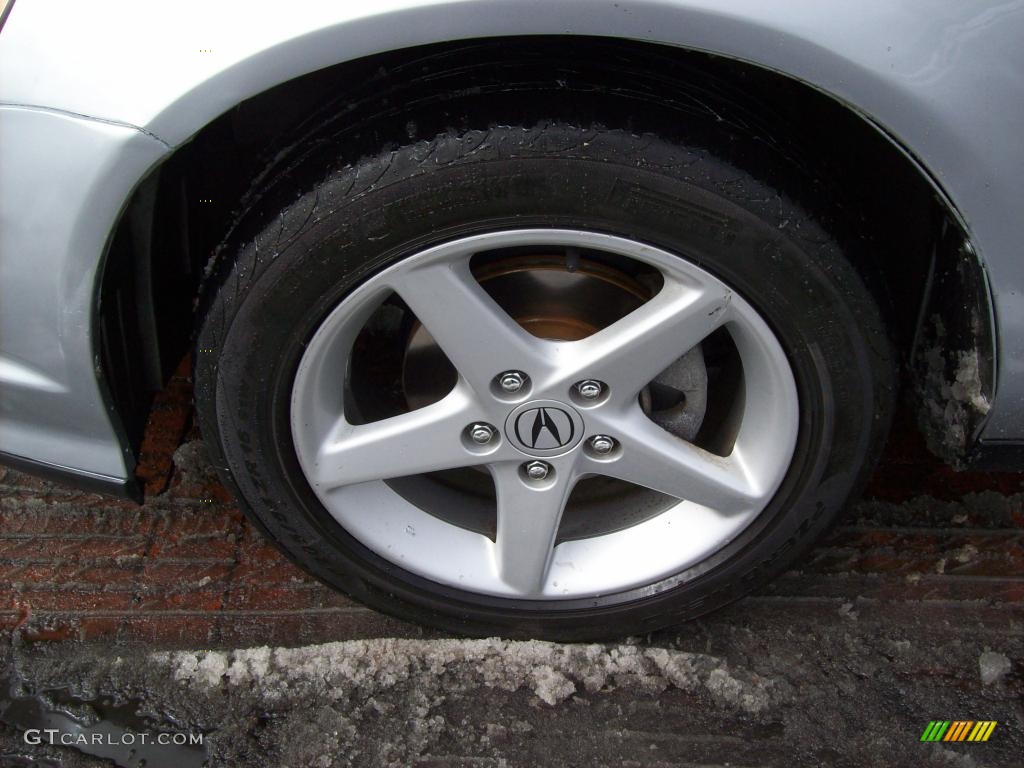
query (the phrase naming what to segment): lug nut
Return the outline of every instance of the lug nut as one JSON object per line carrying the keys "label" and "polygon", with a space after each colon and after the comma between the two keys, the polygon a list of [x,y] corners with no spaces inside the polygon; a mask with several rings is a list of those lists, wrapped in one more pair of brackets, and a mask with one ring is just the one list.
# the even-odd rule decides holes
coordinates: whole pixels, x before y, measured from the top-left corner
{"label": "lug nut", "polygon": [[521,390],[525,384],[527,379],[526,375],[517,371],[510,371],[504,373],[499,376],[499,384],[502,390],[507,393],[513,394]]}
{"label": "lug nut", "polygon": [[488,443],[493,439],[495,432],[494,428],[487,424],[483,423],[477,423],[469,426],[469,435],[472,441],[477,444],[484,445]]}
{"label": "lug nut", "polygon": [[576,389],[580,397],[586,400],[596,400],[601,396],[604,390],[604,386],[601,382],[594,380],[585,380],[576,384]]}
{"label": "lug nut", "polygon": [[546,478],[550,471],[550,466],[546,463],[542,461],[533,461],[526,464],[524,468],[527,476],[533,480],[542,480]]}
{"label": "lug nut", "polygon": [[594,454],[604,456],[610,454],[615,447],[616,443],[614,439],[608,436],[602,435],[596,435],[589,439],[589,447]]}

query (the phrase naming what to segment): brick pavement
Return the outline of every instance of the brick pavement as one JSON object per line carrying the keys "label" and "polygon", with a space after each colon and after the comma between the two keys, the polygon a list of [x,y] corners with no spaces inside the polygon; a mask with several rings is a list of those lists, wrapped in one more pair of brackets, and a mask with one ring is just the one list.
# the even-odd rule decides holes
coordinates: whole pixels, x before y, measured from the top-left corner
{"label": "brick pavement", "polygon": [[[282,557],[248,523],[201,460],[202,445],[192,419],[189,384],[183,366],[156,403],[143,446],[139,474],[146,486],[145,505],[78,492],[0,467],[0,631],[20,633],[27,640],[79,639],[141,641],[161,646],[220,647],[263,644],[297,644],[366,637],[417,637],[430,632],[371,611],[314,581]],[[834,618],[837,607],[855,603],[859,614],[885,622],[917,621],[934,604],[945,612],[997,632],[1016,626],[1024,600],[1024,494],[1024,474],[954,472],[926,454],[918,434],[904,419],[899,424],[865,498],[807,558],[768,588],[727,610],[727,616],[748,617],[765,610],[808,617],[818,611]]]}

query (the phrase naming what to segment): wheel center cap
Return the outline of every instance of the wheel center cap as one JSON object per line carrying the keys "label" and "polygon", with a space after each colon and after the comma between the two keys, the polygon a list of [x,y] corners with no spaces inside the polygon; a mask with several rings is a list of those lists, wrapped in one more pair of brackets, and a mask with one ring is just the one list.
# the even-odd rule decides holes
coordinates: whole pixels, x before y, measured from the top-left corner
{"label": "wheel center cap", "polygon": [[584,433],[583,419],[575,409],[564,403],[551,400],[535,400],[521,405],[512,411],[506,419],[505,428],[506,437],[517,449],[530,456],[545,457],[557,456],[566,453],[579,443]]}

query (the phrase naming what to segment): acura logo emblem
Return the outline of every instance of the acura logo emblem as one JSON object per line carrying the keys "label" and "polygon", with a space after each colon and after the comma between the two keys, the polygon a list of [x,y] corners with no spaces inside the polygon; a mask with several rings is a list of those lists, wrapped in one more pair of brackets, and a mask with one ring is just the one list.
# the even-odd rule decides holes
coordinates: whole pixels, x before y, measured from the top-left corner
{"label": "acura logo emblem", "polygon": [[514,421],[515,436],[521,444],[531,449],[543,451],[561,448],[572,443],[576,430],[573,420],[567,412],[557,407],[536,407],[521,412]]}
{"label": "acura logo emblem", "polygon": [[555,400],[535,400],[520,405],[510,412],[505,421],[504,432],[509,442],[526,455],[537,457],[552,457],[562,455],[573,449],[583,439],[586,429],[582,417],[571,405]]}

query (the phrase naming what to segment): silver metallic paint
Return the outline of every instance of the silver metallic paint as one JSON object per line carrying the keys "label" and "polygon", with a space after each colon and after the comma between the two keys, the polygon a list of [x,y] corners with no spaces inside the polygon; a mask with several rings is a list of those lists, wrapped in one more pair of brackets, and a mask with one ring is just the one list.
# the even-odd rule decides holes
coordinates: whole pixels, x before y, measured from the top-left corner
{"label": "silver metallic paint", "polygon": [[128,477],[128,462],[101,394],[93,328],[96,278],[107,240],[124,203],[137,180],[167,151],[167,147],[132,128],[76,118],[48,111],[0,106],[0,452],[115,479]]}
{"label": "silver metallic paint", "polygon": [[224,110],[276,84],[331,64],[406,46],[474,37],[529,34],[580,34],[623,37],[709,51],[787,73],[849,104],[909,149],[961,213],[992,283],[999,349],[997,392],[983,438],[1024,439],[1024,260],[1019,257],[1024,235],[1024,143],[1019,139],[1024,114],[1024,0],[788,0],[784,3],[761,0],[363,0],[330,3],[294,0],[289,4],[182,0],[169,9],[129,0],[26,0],[15,5],[0,39],[0,165],[0,357],[5,363],[0,450],[43,460],[74,457],[71,465],[124,477],[127,470],[94,378],[95,343],[88,322],[106,239],[125,198],[147,169]]}

